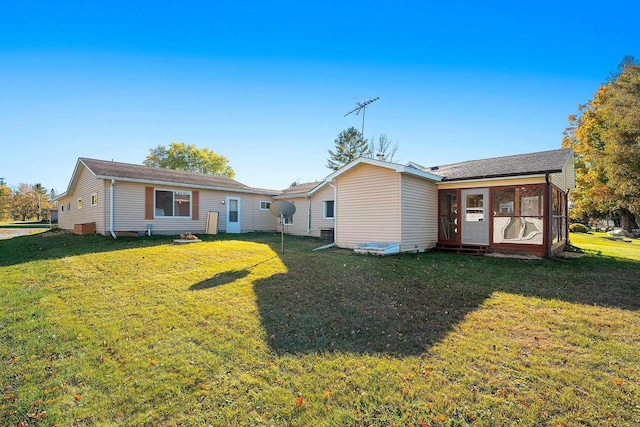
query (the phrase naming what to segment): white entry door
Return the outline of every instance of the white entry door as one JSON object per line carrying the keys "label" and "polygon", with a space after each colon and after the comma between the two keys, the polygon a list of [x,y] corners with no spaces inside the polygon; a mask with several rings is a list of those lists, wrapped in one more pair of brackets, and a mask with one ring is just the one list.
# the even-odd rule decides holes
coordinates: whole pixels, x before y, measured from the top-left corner
{"label": "white entry door", "polygon": [[489,215],[489,189],[470,189],[461,191],[462,205],[462,244],[489,245]]}
{"label": "white entry door", "polygon": [[240,197],[234,197],[228,196],[226,199],[227,212],[226,213],[226,233],[241,233],[241,201]]}

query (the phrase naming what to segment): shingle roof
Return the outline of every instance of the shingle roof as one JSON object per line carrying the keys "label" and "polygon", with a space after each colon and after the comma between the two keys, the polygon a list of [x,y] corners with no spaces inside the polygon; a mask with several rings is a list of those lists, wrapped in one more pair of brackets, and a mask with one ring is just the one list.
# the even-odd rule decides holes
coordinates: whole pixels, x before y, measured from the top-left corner
{"label": "shingle roof", "polygon": [[140,165],[93,159],[85,158],[78,159],[98,177],[103,178],[118,178],[132,181],[162,183],[234,190],[245,192],[253,192],[271,194],[279,194],[280,192],[276,190],[255,189],[225,176],[198,173],[176,170],[159,168]]}
{"label": "shingle roof", "polygon": [[298,184],[290,187],[284,190],[282,190],[281,195],[284,196],[294,194],[305,194],[313,189],[319,185],[323,183],[323,181],[314,181],[316,182],[311,182]]}
{"label": "shingle roof", "polygon": [[423,168],[423,170],[443,177],[443,181],[463,180],[524,175],[531,175],[558,172],[562,171],[571,153],[571,148],[555,150],[493,158],[469,161],[447,165]]}

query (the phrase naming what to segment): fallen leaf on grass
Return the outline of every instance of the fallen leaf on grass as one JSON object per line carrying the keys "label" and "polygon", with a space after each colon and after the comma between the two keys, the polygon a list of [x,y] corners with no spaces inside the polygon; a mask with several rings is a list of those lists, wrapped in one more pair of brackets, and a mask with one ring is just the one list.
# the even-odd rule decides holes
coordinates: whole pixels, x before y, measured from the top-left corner
{"label": "fallen leaf on grass", "polygon": [[303,405],[304,401],[303,397],[302,396],[298,396],[300,397],[297,397],[295,403],[296,407],[299,407]]}

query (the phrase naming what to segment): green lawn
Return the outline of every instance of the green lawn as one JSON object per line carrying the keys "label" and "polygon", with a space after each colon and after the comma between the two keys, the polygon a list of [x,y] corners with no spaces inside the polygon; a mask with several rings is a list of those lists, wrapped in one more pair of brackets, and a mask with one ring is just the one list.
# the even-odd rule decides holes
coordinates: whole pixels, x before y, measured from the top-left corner
{"label": "green lawn", "polygon": [[571,235],[573,244],[585,251],[582,259],[524,260],[428,253],[377,258],[342,250],[310,251],[324,242],[287,236],[287,252],[281,255],[279,234],[204,236],[201,244],[173,245],[168,237],[114,239],[49,232],[0,242],[0,425],[430,425],[640,425],[640,243],[611,242],[602,235]]}

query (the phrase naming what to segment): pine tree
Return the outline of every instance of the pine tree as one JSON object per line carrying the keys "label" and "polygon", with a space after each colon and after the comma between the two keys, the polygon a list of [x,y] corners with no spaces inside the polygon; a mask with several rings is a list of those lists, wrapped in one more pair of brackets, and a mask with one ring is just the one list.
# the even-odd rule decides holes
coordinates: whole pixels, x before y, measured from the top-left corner
{"label": "pine tree", "polygon": [[330,157],[326,165],[329,169],[336,170],[359,157],[366,156],[369,150],[368,142],[356,128],[350,127],[339,134],[337,139],[335,139],[335,151],[328,150]]}

